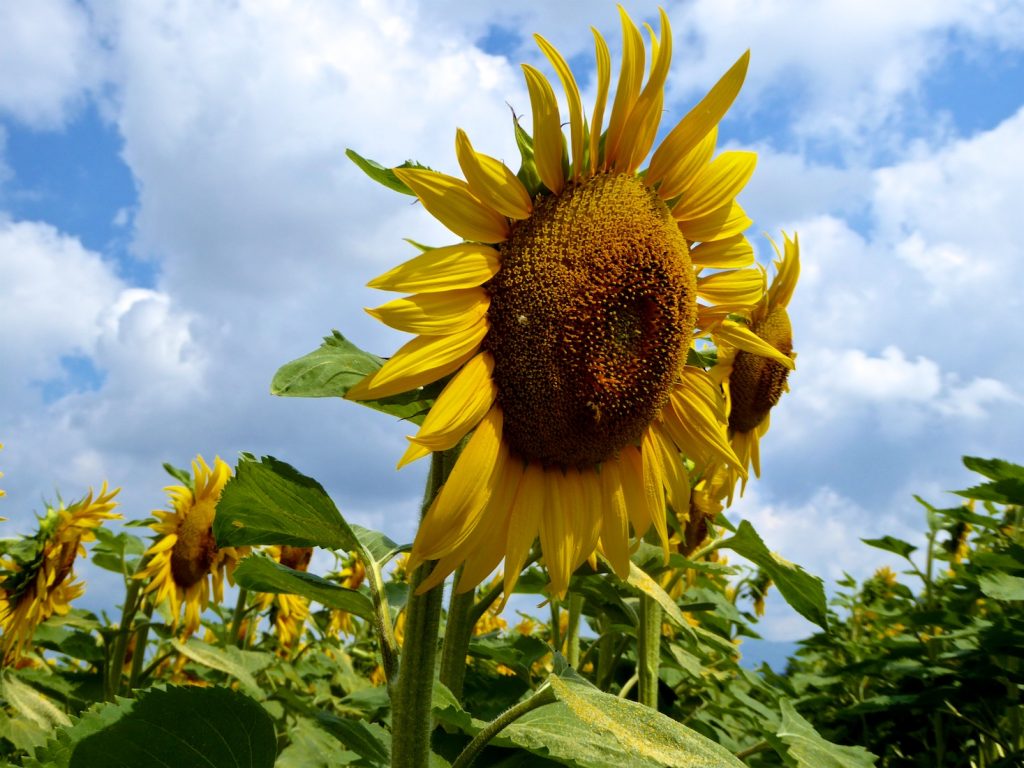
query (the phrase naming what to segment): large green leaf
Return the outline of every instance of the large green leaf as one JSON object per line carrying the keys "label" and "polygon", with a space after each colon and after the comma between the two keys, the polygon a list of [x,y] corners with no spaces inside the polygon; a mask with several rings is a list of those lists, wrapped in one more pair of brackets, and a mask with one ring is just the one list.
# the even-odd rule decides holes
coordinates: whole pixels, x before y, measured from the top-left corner
{"label": "large green leaf", "polygon": [[978,579],[979,588],[986,596],[996,600],[1011,601],[1017,601],[1024,600],[1024,578],[1001,572],[981,574]]}
{"label": "large green leaf", "polygon": [[862,747],[841,746],[825,740],[806,719],[801,716],[787,699],[780,699],[782,718],[780,727],[776,735],[788,748],[789,757],[794,760],[797,768],[873,768],[877,757]]}
{"label": "large green leaf", "polygon": [[887,535],[883,537],[875,539],[861,539],[862,542],[872,547],[893,553],[905,558],[908,558],[911,553],[915,551],[917,547],[905,541]]}
{"label": "large green leaf", "polygon": [[273,768],[276,754],[276,742],[273,721],[257,702],[228,688],[214,687],[209,688],[189,687],[149,691],[135,701],[124,701],[118,705],[123,714],[114,724],[81,740],[74,748],[70,760],[70,768],[99,768],[107,766],[173,766],[177,768]]}
{"label": "large green leaf", "polygon": [[342,587],[313,574],[292,569],[275,562],[264,555],[254,555],[241,560],[234,574],[235,581],[241,586],[254,592],[297,594],[333,609],[345,611],[368,620],[373,617],[373,604],[369,597],[358,591]]}
{"label": "large green leaf", "polygon": [[250,695],[260,699],[265,698],[265,692],[256,681],[254,674],[267,667],[274,658],[271,654],[253,651],[243,651],[232,646],[222,648],[211,645],[193,638],[186,642],[172,639],[171,643],[176,651],[194,662],[206,667],[223,672],[237,679]]}
{"label": "large green leaf", "polygon": [[827,616],[826,599],[822,580],[806,572],[799,566],[785,560],[769,550],[751,524],[744,520],[739,524],[736,535],[716,542],[715,549],[725,548],[733,550],[759,567],[771,578],[784,598],[798,613],[827,630]]}
{"label": "large green leaf", "polygon": [[[355,346],[335,329],[317,350],[284,365],[276,372],[271,384],[271,394],[288,397],[344,397],[350,389],[367,375],[376,372],[384,364],[382,359]],[[441,388],[438,383],[424,388],[377,400],[359,400],[360,404],[415,423],[421,423]]]}
{"label": "large green leaf", "polygon": [[[319,727],[312,721],[306,718],[298,718],[293,726],[288,729],[289,745],[279,754],[274,768],[337,768],[354,765],[366,765],[357,753],[341,748],[337,739]],[[385,765],[379,762],[368,765]]]}
{"label": "large green leaf", "polygon": [[288,464],[270,456],[257,461],[246,458],[239,460],[234,477],[226,484],[218,505],[214,525],[214,532],[219,546],[282,544],[350,550],[357,548],[357,541],[333,502],[318,482],[302,474]]}

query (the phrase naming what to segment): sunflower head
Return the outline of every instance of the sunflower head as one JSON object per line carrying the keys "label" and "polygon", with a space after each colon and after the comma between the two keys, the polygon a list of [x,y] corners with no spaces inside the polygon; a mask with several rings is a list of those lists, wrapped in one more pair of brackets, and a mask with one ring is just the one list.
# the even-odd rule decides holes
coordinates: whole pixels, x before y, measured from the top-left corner
{"label": "sunflower head", "polygon": [[621,7],[623,54],[617,87],[611,95],[611,60],[605,39],[595,31],[596,101],[586,114],[574,74],[561,54],[541,36],[534,37],[560,83],[568,107],[567,136],[552,83],[536,68],[523,64],[533,133],[514,123],[523,163],[517,173],[474,148],[465,132],[456,130],[455,152],[464,179],[412,165],[392,169],[391,185],[413,195],[461,241],[425,251],[370,282],[371,287],[411,294],[367,311],[394,329],[417,334],[380,368],[347,393],[350,399],[365,400],[396,395],[451,376],[398,465],[451,448],[472,433],[448,480],[422,521],[409,564],[440,560],[421,589],[428,589],[464,563],[458,590],[470,590],[505,560],[505,589],[508,594],[538,537],[554,594],[565,594],[572,571],[600,549],[623,577],[629,570],[629,539],[654,527],[668,554],[668,510],[685,519],[690,506],[689,473],[717,462],[745,477],[745,467],[728,442],[725,401],[715,380],[689,358],[694,337],[720,332],[752,348],[768,347],[750,328],[729,318],[749,312],[765,290],[744,230],[752,223],[735,199],[753,172],[757,157],[751,152],[716,152],[717,126],[740,91],[749,58],[744,53],[703,99],[655,145],[674,42],[667,15],[660,11],[660,34],[647,27],[650,43]]}
{"label": "sunflower head", "polygon": [[224,487],[231,475],[231,468],[217,456],[212,470],[200,455],[192,464],[193,475],[188,484],[169,486],[165,489],[170,497],[171,510],[158,510],[153,513],[159,519],[150,526],[159,536],[146,553],[150,560],[135,577],[149,581],[144,593],[152,594],[156,603],[167,603],[172,625],[178,626],[181,606],[185,607],[184,635],[191,635],[199,626],[201,613],[208,606],[211,590],[216,601],[223,600],[223,581],[225,574],[229,577],[245,549],[219,548],[212,532],[217,505]]}
{"label": "sunflower head", "polygon": [[46,514],[40,518],[37,533],[6,546],[0,563],[0,627],[3,631],[0,643],[4,664],[19,658],[40,623],[52,615],[68,613],[71,601],[84,593],[84,584],[74,581],[73,568],[76,557],[85,554],[84,543],[95,540],[95,529],[108,520],[121,518],[113,510],[116,506],[114,499],[120,489],[109,491],[105,482],[96,496],[91,490],[85,497],[69,505],[48,506]]}

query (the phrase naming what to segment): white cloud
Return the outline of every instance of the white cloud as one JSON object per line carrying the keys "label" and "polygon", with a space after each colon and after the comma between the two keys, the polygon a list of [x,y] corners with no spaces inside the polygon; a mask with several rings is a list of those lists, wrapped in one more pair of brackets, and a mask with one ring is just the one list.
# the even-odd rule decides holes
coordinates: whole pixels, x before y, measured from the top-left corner
{"label": "white cloud", "polygon": [[50,128],[62,127],[71,111],[83,101],[83,91],[98,83],[101,67],[99,47],[91,34],[89,18],[83,6],[70,0],[35,0],[30,3],[0,2],[0,114],[5,112],[33,127]]}

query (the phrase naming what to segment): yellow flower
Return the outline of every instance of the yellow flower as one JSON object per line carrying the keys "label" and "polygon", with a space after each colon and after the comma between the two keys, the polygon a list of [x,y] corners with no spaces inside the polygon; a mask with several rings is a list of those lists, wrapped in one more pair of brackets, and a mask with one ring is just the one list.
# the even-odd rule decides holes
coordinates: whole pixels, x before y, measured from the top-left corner
{"label": "yellow flower", "polygon": [[0,565],[3,569],[0,585],[0,650],[4,664],[9,664],[19,657],[40,623],[54,614],[63,615],[68,612],[70,602],[84,593],[85,584],[74,580],[73,564],[78,555],[86,556],[83,544],[95,540],[95,530],[105,521],[122,517],[112,511],[117,504],[113,500],[120,488],[109,492],[104,482],[97,497],[90,491],[88,495],[69,506],[49,507],[35,535],[8,546]]}
{"label": "yellow flower", "polygon": [[[760,476],[759,440],[768,431],[771,410],[778,402],[783,392],[788,390],[787,378],[796,356],[793,352],[792,329],[787,307],[796,285],[800,269],[798,239],[784,234],[784,254],[772,243],[779,257],[775,262],[777,273],[763,297],[748,314],[749,328],[763,343],[765,348],[760,350],[733,344],[730,339],[731,326],[727,324],[713,330],[711,334],[718,344],[718,358],[711,374],[722,383],[728,405],[730,443],[743,463],[734,469],[730,485],[731,489],[737,480],[742,479],[741,493],[745,489],[746,473],[738,471],[752,466],[756,476]],[[779,360],[780,355],[789,362],[785,365]]]}
{"label": "yellow flower", "polygon": [[[641,536],[653,525],[667,550],[666,502],[683,517],[690,506],[686,459],[699,466],[709,461],[740,465],[726,436],[724,403],[718,386],[702,368],[686,364],[694,336],[724,325],[731,314],[754,306],[764,288],[743,231],[752,223],[734,199],[754,171],[755,154],[730,150],[714,156],[718,124],[740,90],[749,57],[745,53],[701,102],[668,133],[643,172],[636,172],[655,144],[673,42],[665,12],[658,37],[650,28],[650,72],[644,84],[647,54],[641,32],[622,10],[624,50],[617,91],[609,103],[610,59],[604,39],[596,33],[597,98],[588,122],[574,77],[562,56],[542,37],[535,38],[560,79],[569,107],[567,141],[553,88],[539,70],[523,65],[532,108],[533,137],[516,127],[524,162],[518,176],[496,159],[476,151],[463,131],[456,132],[456,153],[465,180],[421,168],[396,168],[394,173],[461,242],[427,251],[370,282],[370,287],[413,294],[368,311],[389,326],[418,335],[347,395],[355,400],[395,395],[452,375],[398,465],[453,446],[473,432],[447,482],[423,520],[414,543],[410,565],[439,560],[424,588],[437,584],[464,562],[459,591],[470,590],[505,559],[505,591],[510,594],[535,539],[539,537],[553,595],[565,595],[572,572],[600,549],[620,576],[628,574],[630,533]],[[736,326],[729,336],[760,349],[765,346],[748,328]]]}
{"label": "yellow flower", "polygon": [[200,455],[192,464],[194,479],[193,488],[182,486],[169,486],[165,488],[170,497],[172,511],[156,510],[154,514],[159,520],[150,526],[161,536],[146,553],[151,559],[135,578],[150,580],[145,590],[158,603],[168,603],[172,626],[178,627],[182,604],[185,609],[184,636],[191,636],[199,627],[201,614],[209,604],[211,585],[214,601],[223,602],[223,581],[226,572],[229,579],[239,559],[248,548],[218,548],[213,533],[216,507],[224,487],[231,475],[231,468],[217,457],[212,471]]}
{"label": "yellow flower", "polygon": [[[279,641],[279,652],[286,655],[301,635],[305,622],[309,615],[309,600],[302,596],[285,593],[261,593],[255,600],[258,612],[269,611]],[[286,567],[303,572],[307,570],[313,553],[312,548],[283,545],[271,545],[265,550],[273,559]]]}
{"label": "yellow flower", "polygon": [[[353,590],[358,589],[366,577],[366,571],[362,562],[354,553],[350,553],[345,560],[342,568],[338,575],[338,582],[340,586]],[[335,610],[331,612],[327,633],[332,636],[343,634],[355,636],[355,626],[352,615],[345,611]]]}

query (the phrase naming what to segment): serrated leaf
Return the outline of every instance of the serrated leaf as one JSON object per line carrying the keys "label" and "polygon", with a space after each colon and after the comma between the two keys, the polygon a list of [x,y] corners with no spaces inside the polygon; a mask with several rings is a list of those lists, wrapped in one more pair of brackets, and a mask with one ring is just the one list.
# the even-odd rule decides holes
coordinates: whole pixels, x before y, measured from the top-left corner
{"label": "serrated leaf", "polygon": [[235,475],[227,482],[218,505],[214,525],[214,533],[219,546],[282,544],[304,547],[318,546],[330,549],[354,550],[358,543],[334,503],[317,481],[300,473],[293,467],[272,457],[263,457],[259,462],[243,459],[238,462]]}
{"label": "serrated leaf", "polygon": [[393,554],[402,547],[384,534],[364,527],[357,524],[348,524],[355,537],[359,540],[375,561],[381,562]]}
{"label": "serrated leaf", "polygon": [[98,768],[102,766],[173,766],[177,768],[273,768],[277,749],[273,721],[260,705],[250,698],[226,688],[189,687],[150,691],[131,704],[114,724],[80,741],[71,754],[69,768]]}
{"label": "serrated leaf", "polygon": [[553,676],[548,679],[559,701],[529,713],[501,733],[497,742],[506,740],[540,755],[568,761],[575,765],[590,768],[663,768],[739,768],[744,765],[727,749],[651,708],[602,692],[584,681],[568,677]]}
{"label": "serrated leaf", "polygon": [[785,560],[770,551],[750,523],[744,519],[739,525],[734,536],[715,542],[715,549],[727,548],[746,558],[762,569],[772,580],[787,603],[802,616],[828,630],[826,599],[822,580],[806,572],[799,566]]}
{"label": "serrated leaf", "polygon": [[[384,364],[382,359],[355,346],[335,329],[317,350],[283,365],[274,376],[271,385],[271,394],[286,397],[344,397],[347,392],[367,375],[376,372]],[[422,422],[442,387],[436,383],[423,388],[376,400],[359,400],[359,404],[417,424]]]}
{"label": "serrated leaf", "polygon": [[777,735],[787,746],[789,755],[795,762],[797,768],[873,768],[877,757],[863,748],[837,745],[824,739],[796,710],[788,700],[783,698],[780,702],[782,718]]}
{"label": "serrated leaf", "polygon": [[964,456],[962,460],[966,468],[982,475],[992,480],[1013,479],[1024,480],[1024,467],[1001,459],[985,459],[978,457]]}
{"label": "serrated leaf", "polygon": [[368,620],[373,618],[373,604],[369,597],[359,591],[346,588],[310,573],[295,570],[282,565],[263,555],[252,555],[242,560],[234,572],[234,579],[238,585],[253,592],[297,594],[333,609],[344,611]]}
{"label": "serrated leaf", "polygon": [[1001,572],[982,573],[978,578],[979,587],[986,596],[993,599],[1007,601],[1015,601],[1024,600],[1024,578]]}
{"label": "serrated leaf", "polygon": [[862,542],[872,547],[893,553],[905,558],[908,558],[911,553],[915,551],[917,547],[905,541],[887,535],[883,537],[875,539],[861,539]]}
{"label": "serrated leaf", "polygon": [[171,638],[171,643],[177,652],[201,665],[227,674],[237,679],[250,695],[258,699],[265,699],[265,692],[257,682],[253,674],[260,671],[270,664],[274,657],[270,654],[252,651],[243,651],[234,647],[219,648],[193,638],[185,642]]}

